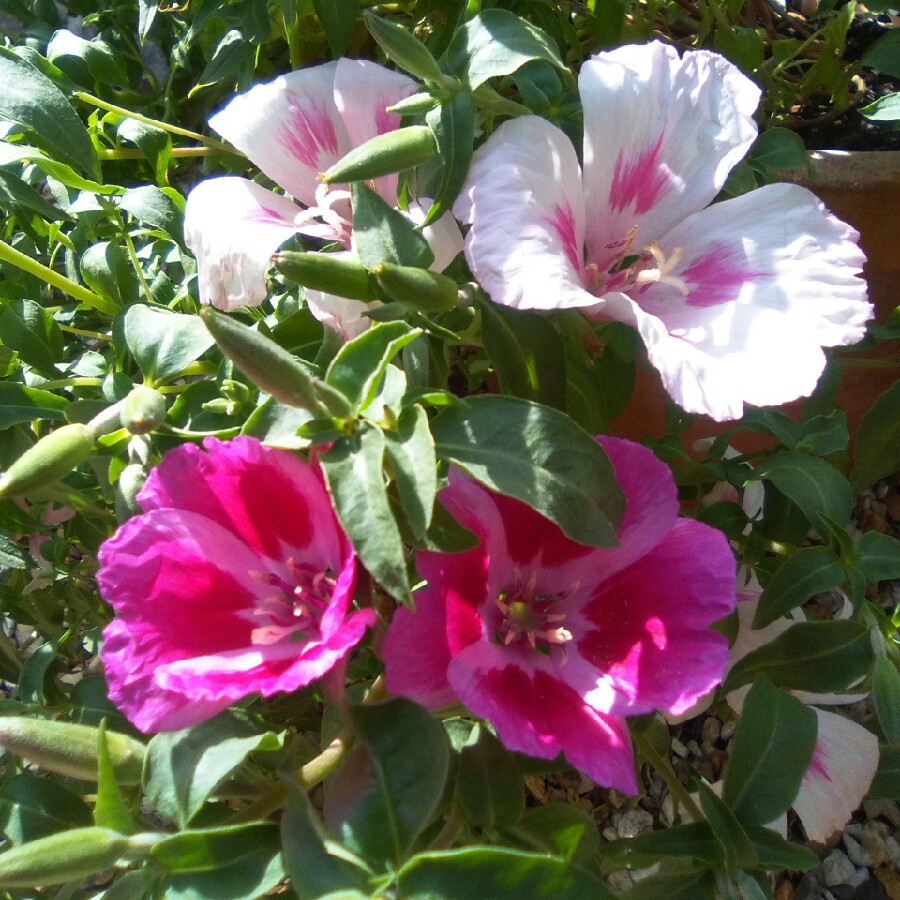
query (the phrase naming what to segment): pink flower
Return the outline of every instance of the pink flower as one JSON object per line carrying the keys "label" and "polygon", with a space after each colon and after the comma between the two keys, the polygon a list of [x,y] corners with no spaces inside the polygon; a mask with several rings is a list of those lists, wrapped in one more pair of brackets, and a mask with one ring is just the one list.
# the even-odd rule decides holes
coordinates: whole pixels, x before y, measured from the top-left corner
{"label": "pink flower", "polygon": [[[298,202],[242,177],[218,177],[201,182],[189,193],[185,214],[185,241],[197,257],[200,300],[225,310],[260,304],[266,297],[266,276],[272,254],[296,232],[338,243],[350,250],[352,243],[352,217],[347,190],[329,190],[317,176],[365,140],[400,127],[400,116],[384,109],[415,92],[417,84],[406,76],[369,61],[344,59],[280,76],[237,97],[210,119],[210,124]],[[369,322],[362,317],[367,305],[314,291],[306,291],[312,313],[346,337],[362,332]],[[446,216],[422,232],[435,249],[434,269],[444,269],[462,249],[462,239],[452,217]],[[387,176],[376,181],[375,189],[391,206],[397,202],[397,177]],[[410,204],[414,217],[418,204]]]}
{"label": "pink flower", "polygon": [[99,591],[118,613],[105,631],[101,653],[110,687],[110,698],[141,731],[176,730],[203,720],[249,694],[293,691],[324,675],[353,649],[375,617],[371,609],[348,614],[355,583],[355,556],[337,521],[317,469],[287,451],[263,447],[255,438],[239,437],[227,443],[207,437],[202,448],[186,444],[168,453],[153,471],[137,499],[145,512],[126,522],[100,549]]}
{"label": "pink flower", "polygon": [[493,493],[455,471],[440,501],[482,540],[479,547],[461,554],[418,553],[416,566],[429,584],[417,594],[416,613],[401,608],[394,618],[383,647],[387,689],[435,709],[461,701],[476,715],[489,721],[507,748],[548,759],[564,752],[569,762],[598,782],[634,794],[637,788],[626,717],[661,709],[680,713],[719,682],[728,656],[727,640],[707,627],[733,610],[735,602],[734,558],[722,533],[694,521],[679,518],[676,489],[669,469],[647,449],[627,441],[600,437],[628,503],[615,548],[592,548],[572,542],[553,524],[517,500]]}
{"label": "pink flower", "polygon": [[583,169],[567,136],[537,115],[504,122],[477,152],[455,214],[472,225],[465,249],[472,271],[495,302],[512,307],[545,310],[577,308],[594,317],[625,322],[637,328],[668,392],[683,408],[722,420],[740,418],[744,402],[759,405],[780,404],[811,393],[826,361],[821,348],[860,341],[872,312],[859,272],[864,262],[854,230],[828,213],[812,192],[798,186],[777,183],[708,207],[757,135],[752,115],[760,98],[757,87],[721,56],[705,51],[686,52],[681,60],[674,48],[657,42],[600,53],[584,64],[578,77],[585,122]]}

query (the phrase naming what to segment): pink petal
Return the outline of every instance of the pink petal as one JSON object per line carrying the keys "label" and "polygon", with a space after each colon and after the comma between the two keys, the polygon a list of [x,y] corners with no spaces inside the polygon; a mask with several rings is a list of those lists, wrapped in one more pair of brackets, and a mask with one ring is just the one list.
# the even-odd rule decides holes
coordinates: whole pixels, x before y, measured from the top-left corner
{"label": "pink petal", "polygon": [[855,242],[857,233],[826,212],[812,193],[793,185],[771,185],[702,210],[668,233],[659,243],[664,256],[683,251],[682,261],[670,274],[686,281],[687,297],[673,283],[653,283],[629,300],[618,294],[606,294],[598,313],[636,326],[668,392],[685,410],[708,414],[719,421],[741,417],[744,402],[760,406],[781,404],[812,393],[826,361],[821,347],[859,341],[873,310],[866,298],[865,282],[858,276],[864,260]]}
{"label": "pink petal", "polygon": [[[678,715],[721,681],[728,658],[727,640],[707,627],[734,610],[735,587],[734,560],[723,533],[691,520],[680,519],[661,543],[636,563],[593,588],[592,597],[579,612],[583,625],[571,613],[566,623],[578,640],[574,650],[615,689],[613,712],[625,716],[659,709]],[[591,686],[583,682],[583,668],[572,666],[571,675],[561,667],[560,676],[586,692]]]}
{"label": "pink petal", "polygon": [[210,119],[210,126],[240,150],[270,178],[305,206],[314,206],[318,175],[345,154],[352,146],[334,98],[337,63],[327,63],[280,76],[269,83],[257,85],[237,97]]}
{"label": "pink petal", "polygon": [[185,236],[187,245],[197,258],[200,301],[225,310],[260,304],[267,297],[266,278],[272,254],[290,237],[303,229],[293,223],[301,209],[289,200],[243,178],[222,177],[202,181],[188,194],[185,212]]}
{"label": "pink petal", "polygon": [[535,115],[504,122],[476,153],[468,179],[453,211],[460,219],[473,225],[466,238],[466,257],[476,278],[495,302],[516,308],[553,309],[589,306],[596,302],[581,285],[584,274],[583,252],[585,212],[579,165],[572,142],[561,130]]}
{"label": "pink petal", "polygon": [[599,713],[538,662],[525,668],[512,661],[509,649],[483,641],[472,645],[453,659],[447,676],[463,703],[474,713],[490,722],[507,748],[541,758],[553,759],[562,751],[569,762],[597,782],[631,794],[637,791],[634,762],[627,728],[623,720]]}
{"label": "pink petal", "polygon": [[631,45],[598,54],[583,65],[578,79],[585,120],[584,173],[586,198],[588,255],[604,272],[636,225],[635,247],[659,238],[676,223],[711,202],[724,183],[730,170],[744,155],[758,132],[752,117],[759,100],[760,90],[725,58],[707,51],[687,51],[680,60],[676,48],[657,42],[641,46]]}
{"label": "pink petal", "polygon": [[[428,242],[434,254],[434,261],[429,268],[433,271],[442,272],[464,250],[464,241],[459,228],[452,214],[446,213],[436,221],[422,229],[422,234]],[[424,198],[420,201],[414,201],[410,203],[405,215],[417,225],[423,222],[431,205],[431,200]]]}
{"label": "pink petal", "polygon": [[869,788],[878,766],[879,753],[877,737],[864,727],[841,715],[815,710],[818,720],[818,737],[812,760],[793,805],[804,826],[809,839],[824,843],[841,830],[861,803]]}
{"label": "pink petal", "polygon": [[272,560],[283,560],[293,556],[296,561],[339,572],[348,553],[346,540],[338,525],[325,489],[317,473],[291,452],[264,447],[254,438],[238,437],[226,443],[207,437],[202,448],[187,443],[168,453],[152,472],[137,499],[144,510],[170,508],[196,512],[221,525],[255,552]]}
{"label": "pink petal", "polygon": [[[373,137],[397,129],[400,125],[401,115],[394,113],[387,113],[386,108],[414,93],[419,85],[407,76],[366,60],[339,59],[334,78],[334,99],[349,137],[349,147],[356,147]],[[393,175],[378,179],[374,184],[378,193],[392,206],[397,203],[397,176]]]}
{"label": "pink petal", "polygon": [[[345,298],[312,289],[306,288],[305,295],[308,308],[314,317],[324,325],[333,330],[346,342],[360,335],[368,329],[372,321],[365,313],[382,305],[377,301],[369,303]],[[348,251],[347,256],[353,256]]]}

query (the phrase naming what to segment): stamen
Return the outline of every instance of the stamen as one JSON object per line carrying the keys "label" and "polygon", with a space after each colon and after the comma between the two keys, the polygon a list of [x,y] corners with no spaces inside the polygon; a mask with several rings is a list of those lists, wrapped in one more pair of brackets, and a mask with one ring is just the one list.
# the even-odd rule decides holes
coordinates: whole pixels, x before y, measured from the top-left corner
{"label": "stamen", "polygon": [[656,268],[646,268],[636,273],[633,281],[637,284],[650,284],[655,283],[666,284],[676,288],[684,296],[688,296],[689,290],[686,282],[680,277],[670,274],[680,263],[684,253],[683,248],[679,247],[674,248],[670,256],[666,257],[656,242],[652,242],[643,249],[652,257],[656,264]]}

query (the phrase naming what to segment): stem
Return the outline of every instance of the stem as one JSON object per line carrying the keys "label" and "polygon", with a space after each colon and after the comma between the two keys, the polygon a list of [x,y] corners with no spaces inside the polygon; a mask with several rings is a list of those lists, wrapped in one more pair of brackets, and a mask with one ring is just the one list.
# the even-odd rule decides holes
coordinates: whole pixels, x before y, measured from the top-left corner
{"label": "stem", "polygon": [[0,240],[0,260],[8,262],[55,287],[84,304],[100,312],[113,316],[118,312],[118,307],[111,302],[40,263],[36,260],[20,252],[4,242]]}
{"label": "stem", "polygon": [[[100,149],[96,152],[101,160],[122,160],[135,159],[142,160],[146,159],[146,155],[141,149],[117,148],[111,149]],[[219,150],[209,147],[180,147],[171,149],[170,158],[181,158],[211,156]]]}
{"label": "stem", "polygon": [[465,817],[461,807],[458,802],[454,804],[448,817],[442,828],[428,846],[428,851],[442,850],[451,848],[462,829],[465,823]]}
{"label": "stem", "polygon": [[666,784],[670,793],[683,808],[691,819],[696,823],[704,820],[703,814],[685,787],[681,784],[668,759],[659,754],[646,738],[641,733],[632,735],[634,742],[640,753],[654,768]]}
{"label": "stem", "polygon": [[213,138],[154,119],[142,115],[134,111],[107,102],[85,92],[78,91],[73,95],[79,99],[94,106],[144,123],[171,133],[179,135],[199,142],[210,148],[233,155],[244,156],[241,152]]}
{"label": "stem", "polygon": [[40,389],[50,391],[62,388],[77,387],[95,387],[102,384],[102,379],[95,377],[79,376],[47,381],[40,384]]}
{"label": "stem", "polygon": [[295,774],[301,787],[308,790],[319,784],[338,767],[347,754],[354,741],[352,731],[345,727],[323,751],[312,760],[298,769]]}

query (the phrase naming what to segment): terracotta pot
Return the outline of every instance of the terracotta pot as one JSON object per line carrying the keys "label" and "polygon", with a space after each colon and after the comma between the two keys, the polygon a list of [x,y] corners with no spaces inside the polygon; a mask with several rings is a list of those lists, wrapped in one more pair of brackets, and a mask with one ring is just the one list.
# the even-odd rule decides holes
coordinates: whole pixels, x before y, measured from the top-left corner
{"label": "terracotta pot", "polygon": [[[859,151],[816,151],[809,154],[816,178],[800,171],[789,179],[805,185],[815,192],[837,216],[857,229],[867,261],[864,271],[871,302],[876,306],[876,321],[882,324],[900,303],[900,151],[871,152]],[[844,349],[829,351],[842,366],[842,379],[836,401],[847,414],[852,442],[862,416],[876,397],[900,377],[900,368],[881,368],[854,366],[853,362],[896,357],[896,342],[886,342],[874,350],[856,351]],[[664,414],[666,397],[657,374],[645,364],[640,367],[634,397],[624,414],[613,420],[611,430],[616,434],[638,440],[646,436],[660,438],[666,433]],[[728,423],[717,423],[702,415],[684,436],[684,443],[689,449],[695,439],[721,433],[730,427]],[[746,434],[734,441],[745,453],[771,446],[772,442],[762,436]],[[798,416],[802,400],[781,408],[789,415]]]}

